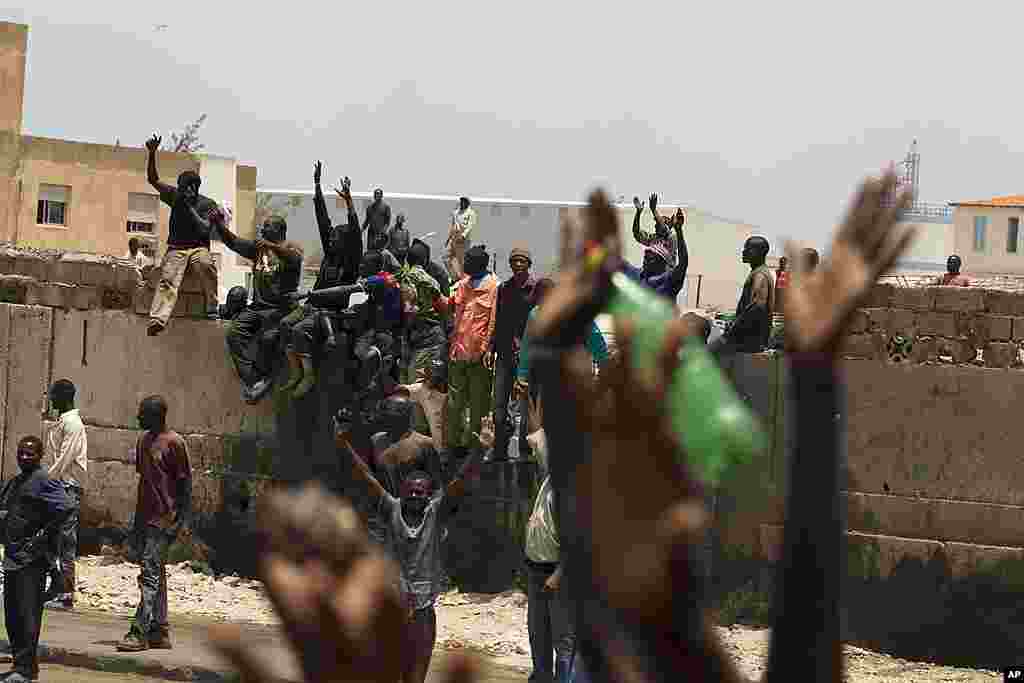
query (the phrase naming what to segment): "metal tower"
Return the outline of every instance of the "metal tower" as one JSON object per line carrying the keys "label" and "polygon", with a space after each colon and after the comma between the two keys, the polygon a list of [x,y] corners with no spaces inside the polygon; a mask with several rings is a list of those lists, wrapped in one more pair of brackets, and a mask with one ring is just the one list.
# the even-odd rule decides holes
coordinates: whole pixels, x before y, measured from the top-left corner
{"label": "metal tower", "polygon": [[902,189],[910,188],[913,204],[917,204],[919,200],[919,179],[920,157],[916,138],[912,143],[910,150],[904,159],[901,164],[903,168],[902,174],[898,177],[898,186]]}

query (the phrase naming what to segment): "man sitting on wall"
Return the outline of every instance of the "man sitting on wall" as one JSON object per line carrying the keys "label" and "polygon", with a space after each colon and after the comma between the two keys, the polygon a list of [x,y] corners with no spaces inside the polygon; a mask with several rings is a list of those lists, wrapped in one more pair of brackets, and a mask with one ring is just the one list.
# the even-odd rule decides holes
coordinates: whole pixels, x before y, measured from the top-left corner
{"label": "man sitting on wall", "polygon": [[167,249],[161,265],[161,277],[152,303],[147,334],[152,337],[160,334],[166,327],[176,304],[181,284],[188,270],[194,272],[199,279],[205,300],[207,315],[212,318],[218,318],[218,300],[217,273],[210,251],[210,223],[204,220],[217,205],[213,200],[199,194],[201,179],[195,171],[185,171],[178,176],[177,188],[161,183],[156,164],[156,152],[163,138],[155,135],[145,143],[148,151],[147,173],[148,181],[159,193],[161,201],[171,207],[171,211]]}
{"label": "man sitting on wall", "polygon": [[958,255],[951,255],[947,261],[947,272],[942,276],[936,280],[934,284],[941,286],[954,286],[967,287],[971,284],[969,279],[961,273],[962,260]]}
{"label": "man sitting on wall", "polygon": [[[227,334],[227,345],[243,386],[242,394],[244,401],[256,404],[273,385],[270,363],[261,354],[254,354],[250,347],[255,338],[264,331],[279,324],[294,303],[292,297],[299,285],[302,271],[303,251],[301,245],[287,240],[287,223],[281,216],[271,216],[266,219],[256,240],[249,240],[238,237],[223,224],[216,226],[228,248],[253,262],[253,292],[252,303],[235,317],[229,326]],[[203,221],[199,216],[195,215],[196,220]]]}

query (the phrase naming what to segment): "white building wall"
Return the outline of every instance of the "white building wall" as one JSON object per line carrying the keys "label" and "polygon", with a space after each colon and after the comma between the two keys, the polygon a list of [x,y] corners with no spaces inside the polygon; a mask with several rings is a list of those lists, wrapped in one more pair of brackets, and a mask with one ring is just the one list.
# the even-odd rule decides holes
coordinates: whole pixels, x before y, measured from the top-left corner
{"label": "white building wall", "polygon": [[[238,204],[237,199],[237,161],[230,158],[211,155],[201,155],[200,176],[202,180],[201,192],[234,213]],[[221,242],[215,239],[211,244],[211,251],[218,263],[218,298],[220,302],[225,302],[228,291],[235,286],[245,286],[248,268],[238,264],[238,258]],[[238,231],[232,219],[232,225],[228,226],[232,231]]]}

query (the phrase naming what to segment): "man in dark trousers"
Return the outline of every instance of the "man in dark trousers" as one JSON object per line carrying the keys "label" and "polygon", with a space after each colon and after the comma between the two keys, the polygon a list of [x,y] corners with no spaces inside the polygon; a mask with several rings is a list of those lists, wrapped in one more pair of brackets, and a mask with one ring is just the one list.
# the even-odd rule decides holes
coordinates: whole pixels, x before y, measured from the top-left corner
{"label": "man in dark trousers", "polygon": [[366,209],[363,230],[367,231],[367,249],[382,250],[386,245],[387,238],[391,220],[391,207],[383,201],[383,191],[380,187],[374,191],[373,202]]}
{"label": "man in dark trousers", "polygon": [[[519,352],[528,317],[535,302],[534,297],[535,280],[530,273],[532,258],[530,252],[523,248],[513,248],[509,258],[509,265],[513,275],[500,284],[497,295],[494,334],[492,338],[492,349],[495,375],[494,403],[495,445],[492,456],[494,461],[506,460],[515,425],[509,418],[509,403],[515,383]],[[520,453],[528,449],[525,433],[520,433]]]}
{"label": "man in dark trousers", "polygon": [[167,428],[167,403],[161,396],[149,396],[141,402],[138,415],[139,424],[146,432],[137,440],[136,461],[139,478],[134,540],[139,552],[140,576],[140,599],[130,631],[117,647],[119,651],[135,652],[151,649],[171,649],[167,611],[167,586],[166,565],[168,550],[179,535],[189,531],[192,513],[192,483],[190,462],[185,441],[179,434]]}
{"label": "man in dark trousers", "polygon": [[4,550],[4,602],[5,624],[10,641],[13,664],[12,671],[3,676],[0,680],[16,682],[38,680],[39,668],[37,651],[44,603],[45,580],[55,565],[61,526],[75,508],[59,481],[51,480],[41,465],[44,448],[40,438],[33,436],[21,438],[17,447],[17,462],[21,472],[6,484],[0,494],[0,517],[2,521]]}

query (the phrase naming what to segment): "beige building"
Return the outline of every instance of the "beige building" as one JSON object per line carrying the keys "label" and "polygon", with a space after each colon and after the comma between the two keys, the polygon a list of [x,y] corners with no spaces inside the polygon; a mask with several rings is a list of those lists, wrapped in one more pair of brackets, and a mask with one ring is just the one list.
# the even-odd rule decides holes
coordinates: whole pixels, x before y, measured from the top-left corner
{"label": "beige building", "polygon": [[[131,237],[141,238],[150,254],[158,259],[165,251],[170,211],[146,180],[146,149],[45,138],[22,135],[23,103],[28,32],[28,26],[0,22],[0,241],[13,242],[21,246],[125,256]],[[202,193],[233,210],[235,231],[251,237],[256,198],[256,168],[237,164],[236,160],[208,155],[160,152],[158,158],[161,181],[174,185],[177,175],[185,170],[197,170],[203,178]],[[221,301],[230,285],[245,284],[246,263],[217,243],[213,248],[220,273]]]}
{"label": "beige building", "polygon": [[954,252],[962,257],[965,272],[969,274],[1024,274],[1024,242],[1022,242],[1021,223],[1024,218],[1024,195],[1011,195],[982,200],[950,203],[954,210]]}

